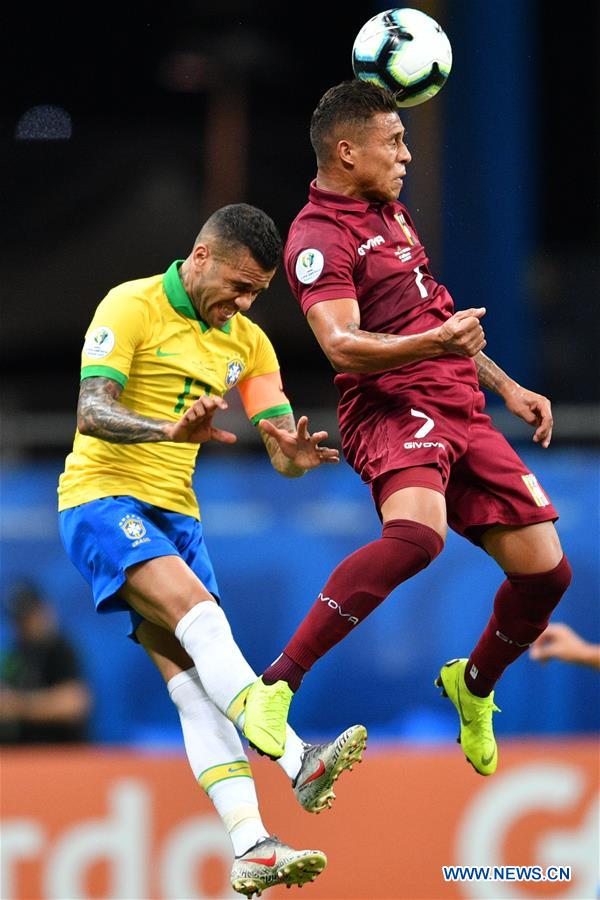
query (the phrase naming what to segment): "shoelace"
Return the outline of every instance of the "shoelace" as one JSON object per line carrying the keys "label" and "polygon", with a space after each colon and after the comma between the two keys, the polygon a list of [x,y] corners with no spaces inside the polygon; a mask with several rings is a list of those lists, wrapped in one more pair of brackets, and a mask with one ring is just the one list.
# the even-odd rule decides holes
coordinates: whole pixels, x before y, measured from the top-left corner
{"label": "shoelace", "polygon": [[286,708],[289,707],[289,699],[287,695],[286,685],[280,687],[276,687],[269,697],[263,708],[263,712],[265,719],[269,725],[280,723],[281,713],[281,705],[285,705]]}
{"label": "shoelace", "polygon": [[492,712],[501,712],[501,710],[493,701],[491,705],[487,705],[476,708],[475,714],[478,726],[480,727],[484,737],[490,740],[493,740],[492,717]]}

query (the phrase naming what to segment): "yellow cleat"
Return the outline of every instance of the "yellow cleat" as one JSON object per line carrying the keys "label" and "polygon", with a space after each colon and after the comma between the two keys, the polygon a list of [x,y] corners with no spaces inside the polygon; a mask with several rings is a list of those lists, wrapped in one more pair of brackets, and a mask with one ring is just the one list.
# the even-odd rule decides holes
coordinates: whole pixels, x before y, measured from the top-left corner
{"label": "yellow cleat", "polygon": [[293,693],[286,681],[279,681],[271,685],[266,685],[260,677],[251,685],[246,698],[244,717],[243,733],[252,747],[273,759],[281,758],[285,750],[287,717]]}
{"label": "yellow cleat", "polygon": [[492,714],[501,710],[494,704],[494,691],[484,698],[471,694],[465,683],[464,674],[468,659],[452,659],[444,665],[435,681],[435,685],[443,689],[442,694],[450,699],[458,713],[460,721],[460,733],[458,738],[467,759],[479,774],[487,776],[497,771],[498,751],[492,724]]}

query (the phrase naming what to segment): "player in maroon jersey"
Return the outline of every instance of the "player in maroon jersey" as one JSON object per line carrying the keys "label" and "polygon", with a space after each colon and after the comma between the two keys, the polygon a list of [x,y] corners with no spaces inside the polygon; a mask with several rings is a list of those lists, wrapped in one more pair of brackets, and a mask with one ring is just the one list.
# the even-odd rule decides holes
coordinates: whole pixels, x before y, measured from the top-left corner
{"label": "player in maroon jersey", "polygon": [[[502,674],[546,628],[550,615],[571,581],[571,571],[554,526],[557,513],[536,479],[485,414],[482,386],[502,395],[508,409],[535,428],[533,440],[548,448],[553,433],[550,400],[517,384],[482,352],[486,344],[481,322],[485,308],[456,311],[450,294],[431,274],[426,254],[407,210],[397,199],[411,158],[393,94],[361,80],[341,83],[325,93],[312,116],[311,137],[319,168],[306,205],[292,223],[284,253],[288,280],[321,347],[338,374],[340,434],[346,459],[369,486],[383,526],[381,538],[357,550],[338,565],[282,654],[251,687],[246,706],[244,733],[256,748],[274,757],[283,753],[288,706],[306,671],[351,631],[396,587],[426,567],[443,549],[447,525],[485,550],[506,574],[494,600],[492,617],[469,657],[445,663],[436,681],[454,704],[460,717],[460,739],[466,758],[485,776],[497,770],[497,748],[493,733],[494,685]],[[276,437],[276,428],[264,422],[262,426]]]}

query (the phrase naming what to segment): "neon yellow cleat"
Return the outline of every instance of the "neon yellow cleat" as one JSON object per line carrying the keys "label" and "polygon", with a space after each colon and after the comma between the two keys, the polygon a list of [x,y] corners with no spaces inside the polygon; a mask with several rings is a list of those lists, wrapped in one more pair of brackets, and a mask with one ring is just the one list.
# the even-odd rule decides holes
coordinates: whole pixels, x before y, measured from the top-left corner
{"label": "neon yellow cleat", "polygon": [[287,683],[281,680],[272,685],[266,685],[260,677],[252,684],[246,697],[243,732],[252,747],[273,759],[277,759],[282,756],[285,750],[287,717],[293,693]]}
{"label": "neon yellow cleat", "polygon": [[497,770],[498,752],[492,724],[492,713],[501,711],[494,703],[494,692],[484,698],[473,695],[468,689],[464,680],[464,673],[468,659],[453,659],[443,665],[435,682],[436,686],[443,688],[442,695],[448,697],[457,709],[460,721],[460,733],[458,738],[467,759],[479,774],[489,776]]}

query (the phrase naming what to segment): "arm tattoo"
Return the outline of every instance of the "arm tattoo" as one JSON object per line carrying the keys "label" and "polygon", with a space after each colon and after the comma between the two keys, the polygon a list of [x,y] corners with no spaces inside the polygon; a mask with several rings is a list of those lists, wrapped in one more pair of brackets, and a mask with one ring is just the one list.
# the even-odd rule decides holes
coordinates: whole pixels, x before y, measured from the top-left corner
{"label": "arm tattoo", "polygon": [[84,379],[81,383],[77,414],[77,423],[80,433],[113,443],[134,444],[132,443],[157,442],[166,440],[164,428],[166,422],[137,414],[118,401],[123,389],[119,383],[110,378],[95,376]]}
{"label": "arm tattoo", "polygon": [[349,322],[346,326],[347,330],[354,336],[358,336],[365,335],[371,338],[379,341],[385,343],[389,342],[398,336],[393,334],[389,334],[380,332],[367,332],[360,328],[360,325],[355,322]]}
{"label": "arm tattoo", "polygon": [[[305,470],[295,465],[282,451],[276,439],[259,429],[266,448],[273,466],[279,473],[289,477],[298,477],[305,474]],[[268,419],[278,428],[293,433],[296,429],[293,413],[287,413]]]}
{"label": "arm tattoo", "polygon": [[477,370],[478,378],[481,386],[486,388],[502,396],[506,388],[511,382],[509,376],[494,362],[482,352],[478,352],[474,358]]}

